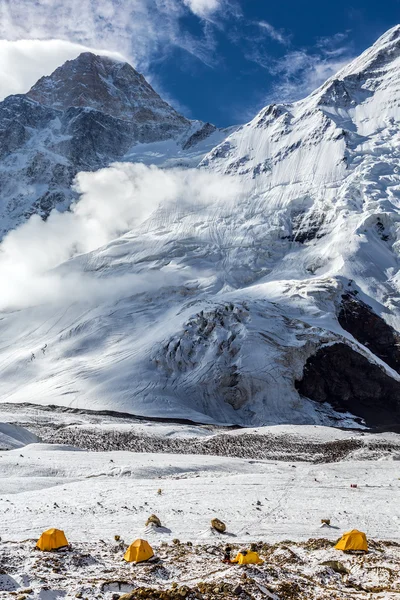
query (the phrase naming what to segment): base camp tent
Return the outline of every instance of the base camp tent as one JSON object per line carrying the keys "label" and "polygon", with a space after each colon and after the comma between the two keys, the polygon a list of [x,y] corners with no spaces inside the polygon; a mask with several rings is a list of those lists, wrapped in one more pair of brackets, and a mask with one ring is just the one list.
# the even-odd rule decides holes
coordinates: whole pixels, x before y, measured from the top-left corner
{"label": "base camp tent", "polygon": [[342,538],[338,542],[335,547],[337,550],[348,551],[368,551],[368,545],[366,536],[364,533],[357,530],[353,530],[343,534]]}
{"label": "base camp tent", "polygon": [[134,563],[142,562],[148,560],[154,556],[154,553],[150,545],[147,541],[141,539],[137,539],[131,544],[124,555],[124,559],[128,562],[136,562]]}
{"label": "base camp tent", "polygon": [[36,547],[43,551],[48,551],[55,550],[62,547],[68,546],[68,542],[65,535],[63,531],[53,528],[42,533],[37,543]]}
{"label": "base camp tent", "polygon": [[246,564],[263,564],[264,561],[260,558],[257,552],[251,551],[242,551],[244,552],[239,552],[236,557],[236,558],[231,560],[231,563]]}

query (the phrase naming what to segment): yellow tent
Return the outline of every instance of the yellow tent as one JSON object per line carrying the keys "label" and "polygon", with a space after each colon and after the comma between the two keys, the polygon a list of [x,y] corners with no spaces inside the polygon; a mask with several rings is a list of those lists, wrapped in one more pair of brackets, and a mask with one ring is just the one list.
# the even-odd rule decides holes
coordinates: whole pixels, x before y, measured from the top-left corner
{"label": "yellow tent", "polygon": [[357,530],[353,530],[343,534],[342,538],[338,542],[335,547],[336,549],[344,551],[352,551],[359,550],[367,552],[368,550],[368,545],[366,536],[364,533]]}
{"label": "yellow tent", "polygon": [[132,543],[127,550],[123,558],[128,562],[136,562],[134,563],[142,562],[148,560],[154,556],[154,553],[150,545],[146,540],[138,539]]}
{"label": "yellow tent", "polygon": [[245,553],[239,552],[236,557],[235,559],[231,560],[232,563],[245,564],[263,564],[264,561],[260,559],[260,558],[257,552],[249,551]]}
{"label": "yellow tent", "polygon": [[55,550],[62,547],[68,546],[68,542],[65,535],[63,531],[53,528],[42,533],[42,534],[37,543],[36,547],[43,551],[48,551]]}

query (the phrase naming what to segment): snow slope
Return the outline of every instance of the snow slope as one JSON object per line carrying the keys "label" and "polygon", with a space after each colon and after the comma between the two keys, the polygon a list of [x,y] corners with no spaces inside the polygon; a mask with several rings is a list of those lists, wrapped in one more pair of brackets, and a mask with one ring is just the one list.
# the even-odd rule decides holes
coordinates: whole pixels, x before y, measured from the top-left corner
{"label": "snow slope", "polygon": [[[334,540],[343,529],[359,528],[375,539],[399,539],[397,524],[400,518],[397,496],[399,486],[398,461],[382,460],[377,470],[375,461],[352,461],[330,464],[280,463],[207,456],[140,454],[124,452],[98,453],[74,452],[68,447],[53,447],[52,452],[38,443],[20,450],[0,454],[2,496],[0,500],[0,512],[5,515],[0,528],[1,540],[20,540],[39,536],[41,531],[51,526],[63,529],[72,543],[92,538],[112,540],[114,534],[123,532],[127,539],[145,537],[154,543],[179,538],[183,541],[206,541],[215,538],[208,524],[215,514],[223,519],[238,543],[251,539],[272,541],[282,539],[298,540],[321,536],[320,518],[331,518],[333,527],[324,529],[323,536]],[[153,513],[157,515],[166,529],[160,530],[145,526],[146,518]],[[350,487],[351,483],[358,483],[357,490]]]}
{"label": "snow slope", "polygon": [[[292,105],[271,105],[209,153],[201,163],[203,175],[221,177],[221,188],[232,179],[241,191],[237,194],[215,196],[211,180],[204,179],[204,192],[211,202],[199,201],[196,189],[153,211],[123,235],[58,267],[63,278],[72,274],[90,278],[104,294],[83,299],[67,293],[61,302],[41,304],[1,314],[0,393],[5,402],[67,405],[71,407],[115,410],[150,416],[186,418],[205,423],[235,423],[250,426],[279,423],[343,425],[358,423],[393,428],[400,423],[399,290],[399,90],[400,26],[386,33],[373,47],[304,100]],[[118,278],[133,275],[158,283],[137,290],[135,286],[120,288]],[[116,165],[112,174],[127,174],[126,165]]]}
{"label": "snow slope", "polygon": [[9,423],[0,423],[0,450],[9,450],[22,447],[28,444],[31,444],[39,440],[39,438],[26,429]]}

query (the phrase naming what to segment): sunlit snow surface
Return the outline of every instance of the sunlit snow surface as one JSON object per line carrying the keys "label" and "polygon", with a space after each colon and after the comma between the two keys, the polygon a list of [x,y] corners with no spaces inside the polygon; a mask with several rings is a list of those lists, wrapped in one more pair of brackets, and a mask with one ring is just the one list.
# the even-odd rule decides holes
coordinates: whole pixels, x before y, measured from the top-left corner
{"label": "sunlit snow surface", "polygon": [[[136,588],[171,589],[173,582],[195,588],[201,580],[215,589],[223,584],[235,586],[239,583],[259,600],[265,597],[284,598],[282,584],[298,586],[298,597],[319,600],[329,598],[333,585],[337,599],[347,599],[354,589],[358,598],[369,598],[370,591],[380,589],[380,598],[392,598],[398,589],[398,525],[400,514],[397,500],[399,488],[400,443],[396,434],[375,435],[309,426],[283,426],[231,431],[197,426],[143,422],[135,423],[121,417],[99,419],[98,415],[56,413],[25,406],[13,411],[10,404],[0,418],[31,420],[32,426],[44,429],[47,422],[55,434],[79,427],[108,435],[113,428],[120,433],[125,431],[147,443],[153,440],[174,440],[177,444],[206,442],[217,436],[227,436],[239,450],[261,436],[269,443],[283,441],[288,454],[303,446],[312,451],[303,462],[271,456],[269,460],[193,454],[114,451],[106,452],[83,451],[70,445],[34,443],[9,451],[0,451],[0,537],[0,559],[3,571],[0,575],[0,598],[10,598],[10,592],[27,593],[36,600],[55,600],[83,593],[88,598],[111,600],[114,592],[129,592]],[[234,552],[257,541],[265,566],[241,568],[221,563],[223,548],[229,542]],[[367,556],[343,555],[332,546],[344,530],[359,528],[367,534],[371,550]],[[158,561],[135,567],[121,560],[127,544],[139,537],[147,539],[154,548]],[[71,546],[70,550],[53,553],[39,553],[33,548],[42,531],[50,527],[63,528]],[[359,448],[349,451],[345,460],[336,462],[336,450],[344,443],[359,443]],[[210,522],[216,515],[227,524],[227,534],[221,535],[210,529]],[[326,561],[339,561],[348,572],[344,577],[322,564]],[[321,456],[312,452],[313,443],[328,448],[327,462],[319,462]],[[162,528],[146,527],[146,519],[154,512],[161,520]],[[331,527],[321,527],[321,519],[331,519]]]}
{"label": "sunlit snow surface", "polygon": [[[177,538],[194,541],[214,539],[208,523],[215,514],[223,517],[237,542],[246,541],[246,536],[271,541],[282,539],[306,539],[320,536],[320,518],[331,518],[333,527],[323,530],[323,536],[336,540],[339,531],[355,527],[365,531],[375,539],[399,539],[397,524],[400,517],[398,504],[400,445],[396,434],[367,435],[364,446],[349,452],[348,457],[340,462],[312,463],[313,452],[306,462],[230,458],[222,456],[165,454],[121,452],[89,452],[67,445],[29,444],[22,449],[0,453],[1,511],[3,517],[0,534],[3,539],[19,540],[38,535],[46,527],[55,526],[65,530],[71,541],[84,541],[88,536],[110,540],[115,533],[122,532],[129,538],[144,536],[155,542]],[[238,446],[256,435],[266,436],[264,440],[285,440],[288,449],[295,443],[328,444],[343,441],[365,440],[360,434],[340,432],[327,428],[281,426],[240,432],[226,432],[222,435],[235,436]],[[125,425],[135,435],[164,438],[167,428],[177,441],[216,435],[216,431],[203,432],[186,426],[145,425]],[[146,518],[153,513],[158,515],[166,529],[160,530],[145,527]],[[371,444],[377,444],[375,452],[371,450]]]}

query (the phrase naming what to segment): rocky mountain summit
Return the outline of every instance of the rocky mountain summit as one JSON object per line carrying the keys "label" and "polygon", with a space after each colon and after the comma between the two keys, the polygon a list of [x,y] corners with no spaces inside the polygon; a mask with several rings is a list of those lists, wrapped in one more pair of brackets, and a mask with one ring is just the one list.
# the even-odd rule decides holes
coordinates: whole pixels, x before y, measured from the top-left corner
{"label": "rocky mountain summit", "polygon": [[167,124],[176,129],[190,126],[190,121],[180,115],[157,94],[140,73],[127,63],[119,62],[107,57],[95,55],[89,52],[85,52],[73,60],[68,61],[57,69],[49,76],[41,78],[25,96],[43,105],[58,110],[65,111],[72,107],[92,109],[115,118],[149,124],[153,123],[163,124],[167,134]]}
{"label": "rocky mountain summit", "polygon": [[[117,160],[124,160],[126,153],[134,162],[138,147],[173,140],[175,144],[174,150],[181,159],[186,157],[184,148],[198,148],[198,144],[215,135],[210,147],[226,135],[210,124],[186,119],[160,98],[143,76],[127,63],[85,52],[75,59],[68,61],[49,76],[41,78],[27,94],[10,96],[0,103],[0,188],[2,192],[0,203],[0,237],[36,212],[45,219],[54,207],[64,211],[77,196],[71,186],[78,171],[91,171],[104,167]],[[199,161],[207,149],[200,151]],[[146,162],[146,157],[140,156],[141,162]]]}

